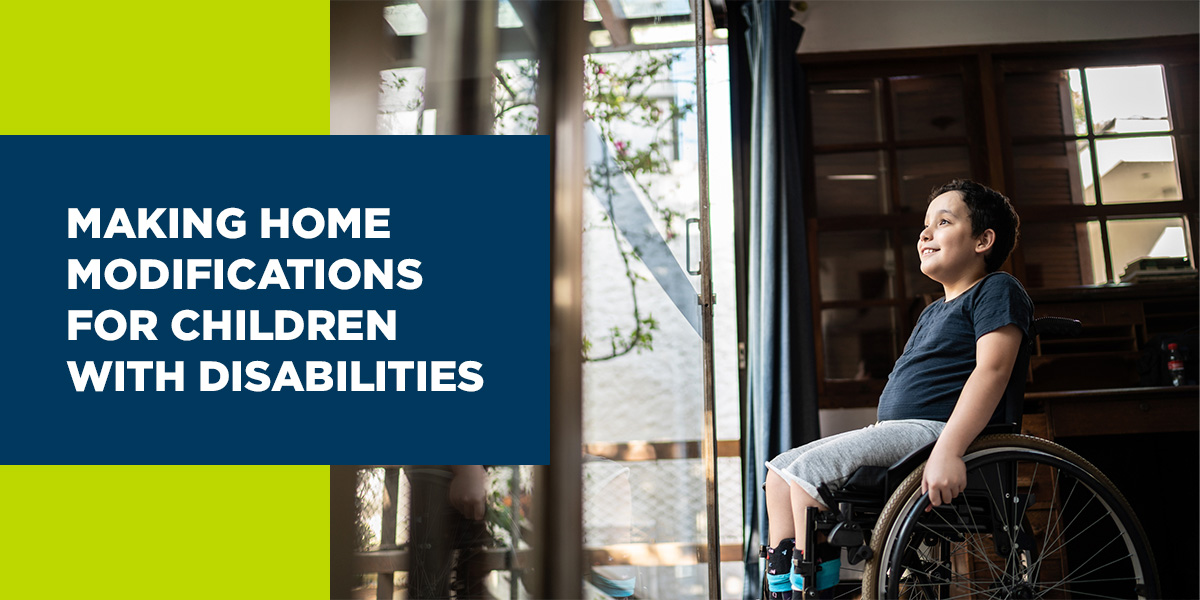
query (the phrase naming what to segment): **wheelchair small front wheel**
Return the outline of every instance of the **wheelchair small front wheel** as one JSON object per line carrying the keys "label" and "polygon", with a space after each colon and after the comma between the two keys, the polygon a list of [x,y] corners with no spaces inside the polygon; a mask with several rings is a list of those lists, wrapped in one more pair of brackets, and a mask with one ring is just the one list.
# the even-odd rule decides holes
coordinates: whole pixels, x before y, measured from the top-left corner
{"label": "wheelchair small front wheel", "polygon": [[1017,434],[980,437],[964,455],[968,477],[967,489],[950,504],[927,511],[929,500],[920,490],[923,467],[916,470],[902,482],[883,509],[871,540],[875,555],[863,574],[863,598],[1155,598],[1159,592],[1154,562],[1144,532],[1124,497],[1098,469],[1071,451],[1046,440]]}

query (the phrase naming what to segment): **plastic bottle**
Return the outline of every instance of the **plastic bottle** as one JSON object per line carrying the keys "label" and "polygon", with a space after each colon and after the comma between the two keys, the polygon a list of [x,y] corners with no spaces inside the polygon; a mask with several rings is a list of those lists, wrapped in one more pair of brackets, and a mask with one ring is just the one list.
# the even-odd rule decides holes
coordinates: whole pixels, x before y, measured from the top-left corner
{"label": "plastic bottle", "polygon": [[1168,346],[1168,360],[1167,364],[1168,372],[1170,377],[1171,385],[1176,386],[1180,386],[1184,384],[1184,363],[1177,343],[1170,343]]}

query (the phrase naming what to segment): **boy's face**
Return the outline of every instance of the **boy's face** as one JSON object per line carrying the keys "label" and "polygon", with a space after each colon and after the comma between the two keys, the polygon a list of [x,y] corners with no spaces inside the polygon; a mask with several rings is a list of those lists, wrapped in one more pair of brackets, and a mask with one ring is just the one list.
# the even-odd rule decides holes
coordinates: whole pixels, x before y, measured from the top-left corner
{"label": "boy's face", "polygon": [[979,236],[972,236],[972,226],[968,208],[961,198],[960,192],[952,191],[941,194],[932,200],[928,207],[924,222],[925,226],[920,234],[917,246],[920,258],[921,271],[930,278],[944,285],[949,285],[966,277],[981,276],[980,270],[986,270],[983,257],[991,244],[985,241],[987,232]]}

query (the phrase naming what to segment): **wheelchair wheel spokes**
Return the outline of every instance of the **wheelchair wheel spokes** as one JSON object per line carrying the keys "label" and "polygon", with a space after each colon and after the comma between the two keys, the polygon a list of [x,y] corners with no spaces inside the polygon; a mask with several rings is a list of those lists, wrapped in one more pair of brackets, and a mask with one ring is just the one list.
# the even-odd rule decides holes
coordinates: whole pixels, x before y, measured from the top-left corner
{"label": "wheelchair wheel spokes", "polygon": [[862,591],[861,582],[863,575],[864,564],[860,563],[857,565],[850,565],[844,556],[842,562],[843,567],[842,572],[843,579],[835,589],[831,597],[835,600],[852,600],[862,597]]}
{"label": "wheelchair wheel spokes", "polygon": [[925,514],[905,546],[905,554],[900,563],[900,569],[894,569],[888,579],[894,583],[889,597],[923,599],[991,598],[996,596],[994,582],[997,577],[997,569],[988,557],[980,553],[978,536],[968,531],[955,532],[947,529],[946,516],[935,511]]}
{"label": "wheelchair wheel spokes", "polygon": [[920,493],[920,470],[907,477],[883,511],[873,537],[876,555],[864,586],[869,595],[891,598],[1147,598],[1158,594],[1153,561],[1142,530],[1124,498],[1098,470],[1066,449],[1043,440],[1021,436],[994,436],[979,440],[967,454],[968,488],[950,505],[927,511],[928,499]]}

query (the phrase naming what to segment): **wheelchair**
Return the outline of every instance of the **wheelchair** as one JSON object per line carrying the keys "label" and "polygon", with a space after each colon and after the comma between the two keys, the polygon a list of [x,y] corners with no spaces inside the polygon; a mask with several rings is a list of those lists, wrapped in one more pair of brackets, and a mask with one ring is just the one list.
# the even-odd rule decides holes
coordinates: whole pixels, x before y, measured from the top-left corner
{"label": "wheelchair", "polygon": [[803,598],[1088,598],[1157,598],[1160,594],[1154,561],[1144,532],[1127,501],[1104,474],[1077,454],[1047,440],[1018,434],[1031,346],[1038,335],[1077,336],[1081,326],[1078,321],[1051,317],[1036,319],[1033,331],[1020,352],[1005,394],[1005,425],[988,427],[964,454],[969,485],[952,503],[933,508],[921,488],[923,465],[932,450],[932,444],[917,450],[890,467],[862,467],[836,489],[824,483],[817,488],[828,511],[807,510],[807,546],[795,568],[812,582],[819,566],[814,563],[818,533],[844,554],[841,584],[826,591],[805,590]]}

